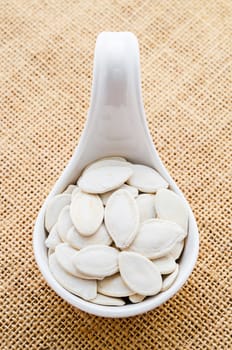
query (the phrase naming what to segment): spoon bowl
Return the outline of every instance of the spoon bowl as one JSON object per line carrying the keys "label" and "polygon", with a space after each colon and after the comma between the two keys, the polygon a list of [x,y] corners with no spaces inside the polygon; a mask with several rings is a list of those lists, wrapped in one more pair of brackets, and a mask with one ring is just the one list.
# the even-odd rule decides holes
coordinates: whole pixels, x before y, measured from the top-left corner
{"label": "spoon bowl", "polygon": [[[162,162],[154,146],[147,126],[141,94],[139,55],[138,43],[136,38],[131,32],[103,32],[98,36],[95,49],[92,93],[90,107],[85,127],[82,135],[71,159],[42,206],[35,224],[33,236],[33,243],[35,258],[39,268],[46,281],[55,292],[65,300],[79,309],[98,316],[111,317],[127,317],[140,314],[156,308],[172,297],[183,285],[190,275],[196,263],[199,247],[199,236],[196,221],[187,200],[169,174]],[[81,172],[86,165],[100,158],[111,156],[121,156],[132,162],[146,165],[156,169],[169,184],[171,189],[182,197],[189,214],[189,227],[184,249],[180,260],[179,273],[177,279],[169,289],[145,300],[137,304],[131,304],[118,307],[97,305],[79,298],[62,287],[55,279],[49,270],[47,252],[45,244],[46,234],[44,226],[45,209],[49,200],[54,196],[62,192],[70,184],[75,183]]]}

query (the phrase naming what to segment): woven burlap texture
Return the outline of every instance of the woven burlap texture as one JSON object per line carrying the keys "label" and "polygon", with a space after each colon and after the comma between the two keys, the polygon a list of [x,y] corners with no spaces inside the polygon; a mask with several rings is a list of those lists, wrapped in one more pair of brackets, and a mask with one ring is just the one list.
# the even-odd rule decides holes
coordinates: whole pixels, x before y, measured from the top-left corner
{"label": "woven burlap texture", "polygon": [[[231,18],[232,4],[230,0],[188,0],[100,1],[0,0],[0,32],[1,58],[0,63],[1,187],[1,254],[0,348],[5,350],[12,349],[112,349],[116,350],[139,349],[229,349],[231,332],[229,258],[231,227],[231,159],[232,155],[231,110],[232,95],[231,82],[232,75]],[[159,308],[141,316],[125,319],[109,319],[99,318],[74,309],[54,293],[46,284],[35,263],[32,247],[32,235],[34,223],[40,207],[72,155],[83,127],[89,103],[92,76],[93,56],[96,36],[100,31],[133,31],[139,39],[141,56],[142,85],[145,108],[151,134],[163,161],[191,204],[198,223],[200,234],[200,254],[195,270],[186,284],[173,298]]]}

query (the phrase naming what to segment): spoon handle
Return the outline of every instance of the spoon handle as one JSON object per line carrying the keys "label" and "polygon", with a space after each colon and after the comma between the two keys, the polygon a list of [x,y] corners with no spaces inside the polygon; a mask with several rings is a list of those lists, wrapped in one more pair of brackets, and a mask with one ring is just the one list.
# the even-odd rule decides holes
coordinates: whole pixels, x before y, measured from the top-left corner
{"label": "spoon handle", "polygon": [[139,52],[138,41],[134,34],[127,32],[103,32],[97,38],[95,50],[92,91],[90,107],[86,124],[81,141],[81,145],[85,155],[85,159],[89,161],[100,157],[120,154],[122,156],[128,157],[132,160],[138,161],[142,161],[149,164],[154,157],[154,147],[148,129],[145,116],[141,92],[140,73]]}

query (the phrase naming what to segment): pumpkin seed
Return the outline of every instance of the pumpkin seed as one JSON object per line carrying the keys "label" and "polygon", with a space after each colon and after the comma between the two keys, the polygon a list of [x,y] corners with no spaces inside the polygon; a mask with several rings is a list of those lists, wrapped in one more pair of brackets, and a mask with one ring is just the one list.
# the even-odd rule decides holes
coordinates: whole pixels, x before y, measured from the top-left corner
{"label": "pumpkin seed", "polygon": [[102,166],[102,167],[89,170],[80,177],[78,181],[78,186],[84,191],[90,193],[97,194],[95,193],[101,194],[110,191],[119,187],[128,180],[128,179],[132,174],[132,170],[130,166]]}
{"label": "pumpkin seed", "polygon": [[89,236],[96,232],[100,226],[103,220],[104,210],[102,202],[99,196],[91,194],[84,193],[80,191],[76,194],[71,203],[70,208],[70,213],[71,219],[75,227],[79,233],[85,236]]}
{"label": "pumpkin seed", "polygon": [[113,193],[109,199],[105,208],[105,224],[108,231],[111,236],[117,247],[121,248],[125,248],[129,246],[133,240],[137,232],[139,223],[139,215],[137,206],[135,200],[130,193],[126,190],[121,189]]}
{"label": "pumpkin seed", "polygon": [[129,295],[129,300],[133,303],[138,303],[144,300],[145,298],[145,296],[143,295],[138,294],[134,294],[130,296]]}
{"label": "pumpkin seed", "polygon": [[179,266],[180,265],[176,264],[176,267],[174,271],[166,277],[163,278],[162,288],[161,291],[167,291],[165,290],[169,289],[176,279],[178,275],[179,270]]}
{"label": "pumpkin seed", "polygon": [[142,192],[149,193],[155,193],[158,189],[163,188],[167,188],[168,184],[166,180],[162,178],[160,174],[152,168],[144,165],[136,164],[132,164],[132,168],[133,172],[132,176],[128,179],[127,183],[137,188]]}
{"label": "pumpkin seed", "polygon": [[48,248],[55,249],[58,244],[62,243],[62,241],[58,233],[57,226],[58,225],[54,225],[51,230],[46,240],[45,239],[45,244]]}
{"label": "pumpkin seed", "polygon": [[142,295],[146,296],[153,295],[157,294],[161,289],[162,285],[162,280],[161,275],[159,271],[156,267],[150,260],[143,256],[137,253],[129,252],[121,252],[119,255],[119,267],[121,276],[124,281],[128,287],[136,293]]}
{"label": "pumpkin seed", "polygon": [[57,225],[57,230],[61,238],[65,243],[67,240],[67,234],[69,230],[73,225],[70,215],[70,206],[68,205],[69,206],[65,206],[61,211],[58,218]]}
{"label": "pumpkin seed", "polygon": [[82,174],[86,173],[87,171],[99,168],[105,166],[124,166],[129,164],[131,164],[127,162],[125,158],[121,157],[116,157],[117,156],[113,157],[108,157],[100,159],[86,166]]}
{"label": "pumpkin seed", "polygon": [[175,259],[171,256],[166,256],[153,260],[153,262],[160,272],[162,274],[168,274],[172,273],[175,269],[176,268],[176,264]]}
{"label": "pumpkin seed", "polygon": [[167,255],[171,251],[177,242],[183,240],[185,233],[181,227],[175,223],[169,221],[157,219],[151,219],[142,223],[140,227],[137,235],[132,243],[128,248],[128,250],[133,251],[140,253],[145,256],[152,259],[158,258]]}
{"label": "pumpkin seed", "polygon": [[48,256],[52,255],[55,251],[54,249],[50,248],[48,250]]}
{"label": "pumpkin seed", "polygon": [[104,224],[102,224],[98,230],[93,235],[86,237],[82,235],[73,227],[68,231],[67,238],[68,243],[73,247],[79,249],[81,249],[94,244],[99,244],[109,246],[112,242],[112,240],[106,229]]}
{"label": "pumpkin seed", "polygon": [[136,198],[136,202],[138,206],[139,210],[140,222],[142,222],[152,218],[155,218],[156,216],[155,203],[155,195],[151,194],[141,194]]}
{"label": "pumpkin seed", "polygon": [[89,301],[96,304],[110,306],[120,306],[125,305],[125,301],[123,299],[119,298],[115,298],[107,296],[97,293],[97,297]]}
{"label": "pumpkin seed", "polygon": [[83,299],[90,300],[96,298],[97,294],[97,285],[96,280],[87,280],[76,277],[73,276],[69,274],[60,266],[58,262],[55,254],[53,254],[49,256],[49,267],[52,274],[59,284],[72,293],[83,298]]}
{"label": "pumpkin seed", "polygon": [[69,194],[59,194],[50,199],[50,201],[48,202],[45,214],[45,226],[48,232],[50,232],[51,229],[57,221],[60,213],[64,206],[68,205],[70,203],[71,199],[71,195]]}
{"label": "pumpkin seed", "polygon": [[75,254],[76,254],[77,250],[71,247],[66,243],[62,243],[64,244],[60,244],[56,247],[55,252],[56,258],[61,267],[68,273],[76,277],[82,278],[85,279],[93,279],[93,277],[87,275],[79,272],[75,267],[73,264],[72,259]]}
{"label": "pumpkin seed", "polygon": [[155,203],[157,214],[159,218],[172,221],[177,223],[178,224],[187,232],[188,224],[188,211],[186,206],[182,198],[178,195],[172,191],[167,189],[162,189],[157,192],[155,199]]}
{"label": "pumpkin seed", "polygon": [[65,189],[66,190],[62,193],[71,194],[72,194],[72,193],[76,188],[78,186],[71,184]]}
{"label": "pumpkin seed", "polygon": [[103,278],[111,275],[118,272],[118,253],[117,249],[110,247],[102,245],[91,245],[81,250],[74,255],[72,260],[74,265],[77,269],[79,271],[84,274],[97,278]]}
{"label": "pumpkin seed", "polygon": [[77,250],[76,250],[71,247],[66,243],[62,243],[57,246],[55,250],[55,255],[58,262],[63,269],[68,273],[74,276],[79,277],[81,276],[79,274],[72,263],[71,258],[76,254]]}
{"label": "pumpkin seed", "polygon": [[[132,186],[126,185],[128,184],[124,184],[117,189],[124,189],[130,192],[135,199],[138,195],[138,189]],[[114,192],[116,190],[114,190],[101,194],[101,198],[104,205],[106,205],[109,198]]]}
{"label": "pumpkin seed", "polygon": [[76,194],[81,191],[79,187],[77,185],[76,187],[73,191],[71,195],[71,200],[73,200]]}
{"label": "pumpkin seed", "polygon": [[169,253],[169,255],[171,255],[176,261],[179,258],[183,250],[184,246],[184,240],[181,241],[176,243],[175,245]]}
{"label": "pumpkin seed", "polygon": [[98,283],[98,292],[105,295],[109,296],[118,297],[126,297],[130,295],[135,294],[134,293],[124,282],[119,273],[115,274],[115,275],[105,278]]}

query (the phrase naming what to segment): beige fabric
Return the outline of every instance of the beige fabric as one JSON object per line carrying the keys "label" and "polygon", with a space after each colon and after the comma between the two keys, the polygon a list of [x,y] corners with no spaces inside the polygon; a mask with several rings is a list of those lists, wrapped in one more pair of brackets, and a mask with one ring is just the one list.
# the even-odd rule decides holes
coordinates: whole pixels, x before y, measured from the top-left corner
{"label": "beige fabric", "polygon": [[[1,223],[0,256],[1,262],[0,349],[108,349],[120,350],[135,349],[230,349],[231,321],[229,314],[230,290],[229,258],[231,227],[231,159],[232,153],[231,112],[232,94],[231,83],[232,73],[231,20],[232,4],[230,0],[172,0],[84,1],[60,0],[54,1],[0,0],[0,42],[1,48],[0,75],[1,189]],[[198,263],[191,277],[182,290],[168,302],[159,308],[144,315],[128,319],[101,319],[76,310],[61,299],[46,285],[35,263],[32,248],[32,230],[39,208],[71,156],[82,130],[90,97],[93,54],[96,35],[103,30],[129,30],[137,34],[140,44],[144,103],[151,133],[161,157],[191,204],[199,225],[201,245]]]}

